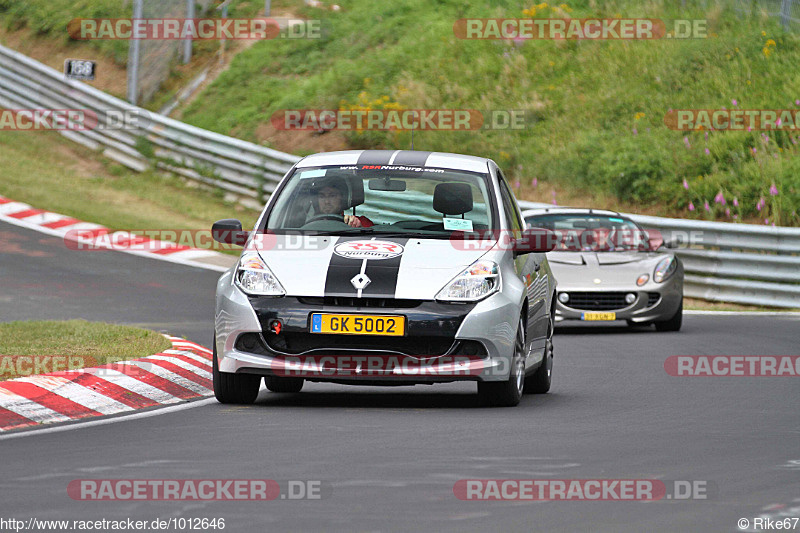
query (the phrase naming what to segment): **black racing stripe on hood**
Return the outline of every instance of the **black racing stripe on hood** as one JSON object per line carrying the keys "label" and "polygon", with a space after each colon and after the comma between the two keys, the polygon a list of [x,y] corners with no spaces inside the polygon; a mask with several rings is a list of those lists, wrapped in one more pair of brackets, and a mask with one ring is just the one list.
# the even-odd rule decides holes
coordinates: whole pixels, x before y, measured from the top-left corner
{"label": "black racing stripe on hood", "polygon": [[362,152],[357,161],[357,165],[384,165],[388,164],[392,156],[395,152],[395,150],[371,150]]}
{"label": "black racing stripe on hood", "polygon": [[425,166],[427,160],[432,152],[420,151],[401,151],[395,158],[392,164],[395,165],[421,166]]}
{"label": "black racing stripe on hood", "polygon": [[[371,282],[362,292],[362,297],[387,298],[395,298],[400,266],[403,255],[389,259],[379,260],[371,260],[367,262],[365,274],[370,278]],[[393,238],[391,239],[382,239],[403,245],[404,247],[407,243],[408,239]]]}
{"label": "black racing stripe on hood", "polygon": [[[363,259],[356,259],[343,257],[338,255],[334,252],[331,256],[327,272],[324,292],[324,296],[354,297],[358,292],[349,281],[360,272]],[[341,237],[337,240],[336,245],[350,241],[365,240],[365,236],[349,236],[347,237]]]}
{"label": "black racing stripe on hood", "polygon": [[[377,298],[394,298],[395,296],[401,261],[402,255],[388,259],[375,259],[367,261],[365,273],[371,280],[370,284],[362,290],[362,297]],[[350,280],[361,272],[363,259],[357,259],[341,257],[334,253],[331,258],[327,273],[324,296],[335,297],[356,297],[358,292],[353,286]],[[408,238],[379,238],[375,240],[384,240],[406,246]],[[335,244],[358,240],[371,240],[371,237],[359,236],[355,237],[341,238]]]}

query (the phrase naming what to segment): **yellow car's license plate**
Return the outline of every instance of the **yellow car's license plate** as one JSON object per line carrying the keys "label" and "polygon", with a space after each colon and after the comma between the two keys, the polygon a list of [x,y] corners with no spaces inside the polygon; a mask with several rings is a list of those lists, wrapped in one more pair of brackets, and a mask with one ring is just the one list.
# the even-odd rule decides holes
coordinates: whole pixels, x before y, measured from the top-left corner
{"label": "yellow car's license plate", "polygon": [[311,333],[392,336],[403,336],[405,332],[405,317],[401,316],[344,314],[331,314],[313,313],[311,319]]}
{"label": "yellow car's license plate", "polygon": [[582,320],[589,321],[612,321],[616,320],[616,312],[586,312],[582,314]]}

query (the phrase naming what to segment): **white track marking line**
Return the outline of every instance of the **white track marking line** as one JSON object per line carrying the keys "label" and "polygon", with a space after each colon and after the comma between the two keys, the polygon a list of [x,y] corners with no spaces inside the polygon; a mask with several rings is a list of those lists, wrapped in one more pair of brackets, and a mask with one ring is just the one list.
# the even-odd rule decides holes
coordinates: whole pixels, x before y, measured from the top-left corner
{"label": "white track marking line", "polygon": [[72,401],[86,408],[91,409],[105,415],[134,410],[134,408],[121,403],[112,398],[99,393],[87,387],[78,384],[66,378],[55,376],[32,376],[17,379],[13,381],[30,383],[68,400]]}
{"label": "white track marking line", "polygon": [[212,403],[216,403],[216,399],[212,398],[202,399],[203,400],[192,401],[183,405],[169,406],[145,412],[139,412],[108,419],[86,421],[68,425],[57,426],[30,430],[4,435],[0,434],[0,441],[44,434],[75,430],[90,427],[106,425],[138,419],[147,418],[207,405]]}
{"label": "white track marking line", "polygon": [[62,422],[72,420],[70,418],[31,400],[0,387],[0,407],[19,415],[34,422],[48,423],[53,422]]}

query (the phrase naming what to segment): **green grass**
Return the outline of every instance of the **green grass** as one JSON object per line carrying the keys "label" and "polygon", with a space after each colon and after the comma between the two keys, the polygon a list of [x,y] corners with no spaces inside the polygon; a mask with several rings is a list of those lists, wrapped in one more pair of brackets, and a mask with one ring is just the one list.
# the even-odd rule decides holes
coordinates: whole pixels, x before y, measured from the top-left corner
{"label": "green grass", "polygon": [[64,138],[55,132],[27,131],[7,131],[0,136],[0,151],[3,161],[0,195],[44,209],[103,225],[115,230],[150,229],[209,229],[214,221],[223,218],[239,218],[247,229],[254,226],[258,212],[225,200],[218,191],[192,187],[173,175],[154,172],[136,173]]}
{"label": "green grass", "polygon": [[63,321],[21,321],[0,323],[0,380],[34,374],[96,366],[116,361],[133,359],[155,354],[170,348],[171,344],[164,336],[156,332],[135,327],[93,322],[82,320]]}
{"label": "green grass", "polygon": [[[385,2],[343,0],[341,12],[308,8],[302,11],[307,18],[322,18],[322,39],[263,41],[237,56],[229,69],[205,90],[182,115],[184,120],[204,128],[252,140],[274,112],[283,109],[397,105],[404,108],[523,109],[536,121],[524,131],[415,132],[415,148],[485,155],[496,160],[519,185],[518,197],[550,201],[538,192],[553,185],[591,197],[607,195],[658,214],[705,218],[732,219],[800,225],[796,210],[800,200],[800,163],[796,139],[784,132],[765,139],[754,132],[685,132],[669,130],[663,120],[669,109],[710,109],[726,107],[779,109],[796,108],[800,73],[795,67],[800,57],[800,39],[782,30],[777,19],[748,17],[714,6],[703,10],[701,2],[690,2],[682,12],[677,1],[569,1],[573,18],[598,17],[709,19],[710,35],[707,39],[639,41],[530,41],[462,40],[454,37],[453,22],[462,17],[524,17],[522,9],[531,5],[514,0],[463,2],[457,0]],[[355,148],[410,147],[409,132],[372,132],[348,134],[348,143]],[[547,18],[564,16],[548,7],[535,16]],[[719,191],[726,197],[726,207],[713,201]],[[759,212],[755,204],[764,196],[767,205]],[[769,38],[775,41],[767,56],[763,51]],[[768,194],[773,182],[780,194]],[[689,212],[690,201],[698,208]]]}

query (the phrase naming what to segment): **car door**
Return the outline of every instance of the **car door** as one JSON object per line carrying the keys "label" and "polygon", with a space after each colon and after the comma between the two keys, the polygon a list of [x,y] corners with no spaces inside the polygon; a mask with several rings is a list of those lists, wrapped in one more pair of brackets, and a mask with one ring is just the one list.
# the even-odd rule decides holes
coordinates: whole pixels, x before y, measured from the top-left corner
{"label": "car door", "polygon": [[[521,281],[525,284],[528,297],[528,306],[527,335],[529,350],[536,353],[544,348],[548,325],[547,310],[547,278],[546,269],[541,268],[544,255],[537,252],[518,256],[515,260],[515,269]],[[507,182],[498,168],[498,175],[501,195],[507,220],[507,227],[511,228],[515,238],[519,238],[525,227],[516,201]]]}

